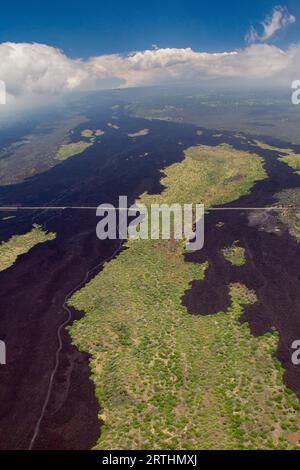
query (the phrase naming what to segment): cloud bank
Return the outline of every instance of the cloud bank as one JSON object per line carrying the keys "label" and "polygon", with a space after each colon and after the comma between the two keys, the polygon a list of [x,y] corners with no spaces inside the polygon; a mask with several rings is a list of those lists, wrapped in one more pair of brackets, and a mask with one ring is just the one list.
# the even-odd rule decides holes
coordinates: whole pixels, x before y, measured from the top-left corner
{"label": "cloud bank", "polygon": [[83,60],[69,58],[61,50],[47,45],[34,43],[7,43],[0,44],[0,79],[6,83],[8,99],[11,102],[34,96],[37,100],[46,97],[57,96],[69,91],[124,87],[173,84],[185,84],[200,85],[203,80],[233,80],[240,83],[259,84],[266,86],[277,85],[290,86],[291,81],[300,78],[300,44],[292,45],[286,50],[281,49],[273,45],[263,44],[252,44],[243,49],[219,53],[198,52],[188,48],[157,48],[132,53],[125,56],[117,54],[98,56]]}

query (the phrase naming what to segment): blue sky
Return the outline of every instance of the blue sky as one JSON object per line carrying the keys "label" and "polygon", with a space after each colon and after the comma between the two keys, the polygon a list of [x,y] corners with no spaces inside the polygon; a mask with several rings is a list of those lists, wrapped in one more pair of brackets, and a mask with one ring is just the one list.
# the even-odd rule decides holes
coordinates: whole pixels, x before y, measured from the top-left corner
{"label": "blue sky", "polygon": [[[251,23],[256,27],[278,3],[287,6],[290,13],[300,18],[300,0],[289,0],[278,2],[269,0],[249,1],[234,0],[194,1],[189,0],[177,1],[162,0],[144,1],[99,1],[90,0],[84,1],[66,0],[32,1],[20,1],[2,2],[0,22],[0,42],[10,41],[21,42],[38,42],[61,48],[70,57],[89,57],[93,55],[112,53],[124,53],[151,48],[154,43],[162,48],[190,47],[195,50],[222,51],[245,47],[245,35]],[[300,42],[300,29],[297,23],[279,33],[274,41],[277,46],[284,47],[292,42]]]}
{"label": "blue sky", "polygon": [[290,90],[291,83],[300,78],[300,0],[288,0],[279,3],[273,0],[244,1],[240,0],[173,1],[167,0],[115,2],[62,0],[34,1],[14,1],[2,3],[0,13],[0,81],[5,84],[7,101],[11,104],[43,102],[70,92],[119,87],[130,87],[177,84],[196,85],[207,83],[262,87],[280,86]]}

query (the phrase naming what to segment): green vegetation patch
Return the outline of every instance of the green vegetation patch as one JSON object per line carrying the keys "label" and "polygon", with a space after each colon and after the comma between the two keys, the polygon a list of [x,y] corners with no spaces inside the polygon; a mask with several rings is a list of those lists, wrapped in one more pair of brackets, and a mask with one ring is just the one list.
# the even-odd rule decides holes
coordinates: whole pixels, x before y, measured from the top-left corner
{"label": "green vegetation patch", "polygon": [[256,140],[255,142],[260,148],[277,152],[285,154],[279,157],[279,160],[285,163],[291,167],[291,168],[295,169],[297,174],[300,174],[300,154],[296,154],[292,149],[286,148],[275,147],[262,142]]}
{"label": "green vegetation patch", "polygon": [[287,226],[290,233],[296,240],[300,242],[300,212],[299,208],[300,194],[300,188],[295,188],[293,189],[289,189],[276,194],[275,196],[280,206],[280,209],[278,209],[278,215],[281,222]]}
{"label": "green vegetation patch", "polygon": [[40,243],[45,242],[49,240],[53,240],[56,236],[56,234],[51,232],[45,232],[40,225],[34,224],[32,230],[22,235],[16,235],[12,236],[9,240],[0,244],[0,272],[8,268],[13,265],[19,256],[28,252],[31,248]]}
{"label": "green vegetation patch", "polygon": [[46,171],[51,168],[60,163],[54,156],[61,144],[66,143],[69,135],[73,133],[77,126],[87,121],[86,116],[75,114],[71,111],[67,116],[55,118],[40,124],[35,131],[21,140],[14,142],[0,150],[0,157],[6,156],[0,159],[0,185],[8,185],[17,183],[24,181],[28,178]]}
{"label": "green vegetation patch", "polygon": [[290,154],[288,153],[294,152],[290,149],[273,146],[259,140],[254,140],[256,146],[260,147],[261,149],[268,150],[281,153],[285,153]]}
{"label": "green vegetation patch", "polygon": [[81,136],[88,138],[91,138],[93,136],[94,132],[90,129],[86,129],[81,132]]}
{"label": "green vegetation patch", "polygon": [[128,136],[133,138],[134,137],[144,136],[148,134],[149,133],[149,129],[143,129],[134,133],[128,133]]}
{"label": "green vegetation patch", "polygon": [[[290,233],[297,241],[300,241],[300,210],[298,209],[300,197],[300,188],[293,189],[287,189],[275,195],[278,202],[277,207],[279,204],[278,214],[280,221],[287,226]],[[256,144],[262,148],[286,154],[281,156],[278,159],[288,165],[296,171],[294,172],[300,175],[300,154],[296,154],[292,149],[274,147],[256,140]]]}
{"label": "green vegetation patch", "polygon": [[82,131],[81,134],[82,137],[88,138],[93,142],[95,139],[95,137],[99,137],[105,134],[105,133],[103,130],[99,129],[94,130],[88,129],[86,129]]}
{"label": "green vegetation patch", "polygon": [[[164,170],[165,177],[161,178],[161,182],[166,188],[161,195],[156,195],[155,202],[171,204],[175,202],[183,204],[186,203],[204,203],[207,207],[217,204],[222,204],[237,199],[240,195],[249,193],[254,182],[265,178],[266,174],[262,164],[262,160],[255,154],[235,149],[231,146],[226,144],[222,144],[215,147],[200,145],[188,148],[185,152],[185,158],[182,162],[173,164]],[[152,203],[153,197],[143,193],[142,199],[145,204]]]}
{"label": "green vegetation patch", "polygon": [[[118,257],[105,265],[102,272],[71,297],[69,304],[85,312],[85,316],[69,328],[72,338],[78,349],[91,353],[90,365],[101,410],[99,417],[105,424],[96,448],[101,449],[200,449],[277,448],[297,447],[288,440],[289,433],[298,431],[297,423],[300,419],[298,399],[282,383],[283,369],[273,355],[278,339],[274,333],[257,338],[251,335],[247,324],[239,321],[245,305],[256,302],[255,293],[242,284],[231,284],[230,289],[231,305],[228,311],[212,316],[191,316],[182,304],[182,297],[192,281],[204,279],[207,262],[202,265],[184,262],[184,243],[173,240],[129,240]],[[165,189],[161,195],[142,195],[138,202],[146,203],[203,201],[207,207],[232,200],[249,191],[255,180],[265,176],[261,161],[257,156],[235,150],[227,146],[212,147],[194,147],[186,151],[184,161],[165,168],[163,182]],[[224,185],[224,181],[238,174],[244,177]]]}
{"label": "green vegetation patch", "polygon": [[228,261],[233,265],[237,266],[241,266],[245,264],[246,263],[245,250],[244,248],[237,245],[238,241],[235,241],[232,245],[232,246],[224,248],[222,251],[224,258]]}
{"label": "green vegetation patch", "polygon": [[54,159],[62,161],[66,160],[69,158],[79,154],[83,152],[89,147],[93,144],[92,143],[83,141],[78,141],[78,142],[66,144],[62,144],[59,148],[54,157]]}
{"label": "green vegetation patch", "polygon": [[300,154],[296,154],[292,152],[287,155],[279,158],[279,160],[283,161],[285,163],[295,170],[297,170],[294,172],[300,175]]}

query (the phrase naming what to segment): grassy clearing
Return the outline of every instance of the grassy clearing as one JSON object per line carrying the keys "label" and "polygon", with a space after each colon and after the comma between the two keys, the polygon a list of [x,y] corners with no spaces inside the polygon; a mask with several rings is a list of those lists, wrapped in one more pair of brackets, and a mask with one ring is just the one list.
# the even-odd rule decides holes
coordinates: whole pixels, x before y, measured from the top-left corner
{"label": "grassy clearing", "polygon": [[66,144],[62,144],[59,148],[54,157],[55,160],[58,160],[63,161],[68,159],[69,158],[79,154],[86,150],[86,149],[92,145],[92,143],[88,142],[80,141],[78,142]]}
{"label": "grassy clearing", "polygon": [[[70,328],[72,339],[79,349],[90,353],[92,376],[101,409],[99,418],[106,423],[96,448],[101,449],[180,449],[283,448],[296,447],[288,441],[289,433],[295,433],[300,417],[298,399],[282,385],[282,368],[273,356],[278,338],[274,333],[258,338],[251,336],[247,324],[241,325],[239,321],[244,305],[256,302],[256,294],[240,284],[230,285],[231,305],[229,309],[214,316],[191,316],[182,305],[181,298],[193,279],[204,279],[207,263],[201,265],[184,262],[184,243],[171,240],[129,240],[126,249],[114,260],[106,264],[102,272],[72,296],[68,303],[87,314]],[[202,201],[208,206],[232,200],[249,191],[255,180],[265,177],[260,158],[222,145],[214,148],[201,146],[188,149],[183,162],[168,167],[162,180],[166,190],[160,195],[142,195],[139,201],[145,203]]]}
{"label": "grassy clearing", "polygon": [[224,248],[222,251],[224,258],[228,261],[233,265],[237,266],[241,266],[245,264],[246,263],[245,250],[244,248],[237,245],[238,241],[235,241],[232,245],[232,246]]}
{"label": "grassy clearing", "polygon": [[16,235],[12,236],[9,240],[0,244],[0,272],[8,268],[13,265],[19,256],[28,252],[31,248],[40,243],[55,239],[55,233],[48,233],[43,230],[41,226],[35,224],[30,232],[23,235]]}

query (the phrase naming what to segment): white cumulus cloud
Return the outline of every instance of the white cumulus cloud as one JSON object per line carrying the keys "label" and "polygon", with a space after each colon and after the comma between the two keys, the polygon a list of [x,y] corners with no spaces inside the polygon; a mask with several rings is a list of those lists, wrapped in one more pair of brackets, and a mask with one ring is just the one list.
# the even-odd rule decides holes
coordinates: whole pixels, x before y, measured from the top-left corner
{"label": "white cumulus cloud", "polygon": [[219,53],[211,53],[195,51],[190,48],[158,48],[135,52],[124,56],[117,54],[97,56],[86,59],[71,59],[59,49],[46,45],[34,43],[1,43],[0,48],[0,80],[5,81],[9,102],[17,102],[27,97],[34,97],[37,103],[45,97],[58,96],[63,93],[73,90],[78,90],[170,84],[200,84],[202,80],[220,80],[224,79],[265,85],[282,84],[288,86],[291,81],[300,78],[300,44],[293,45],[284,50],[272,45],[259,43],[253,44],[243,49]]}

